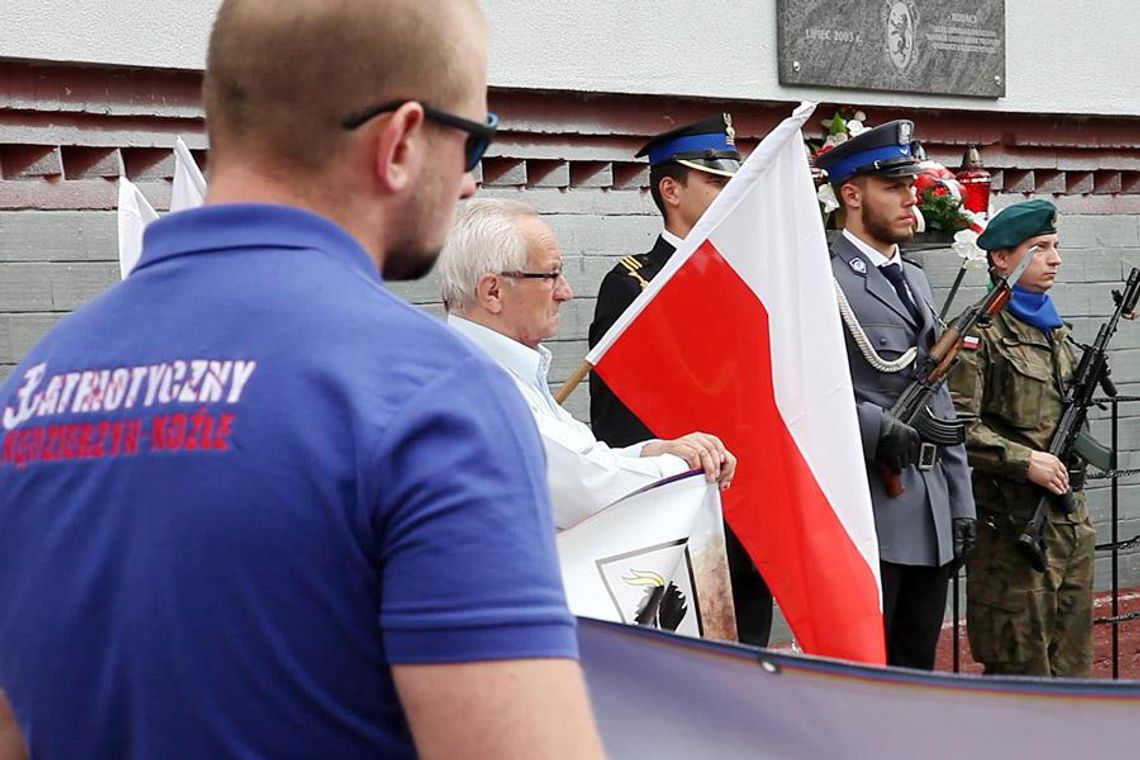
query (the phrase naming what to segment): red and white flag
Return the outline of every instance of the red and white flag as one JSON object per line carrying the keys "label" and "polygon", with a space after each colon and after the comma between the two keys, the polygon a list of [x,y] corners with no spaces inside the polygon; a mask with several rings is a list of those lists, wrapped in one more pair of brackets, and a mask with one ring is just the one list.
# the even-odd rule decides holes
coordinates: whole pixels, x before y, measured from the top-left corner
{"label": "red and white flag", "polygon": [[739,459],[737,475],[723,501],[726,517],[764,575],[803,650],[808,653],[878,664],[885,663],[877,542],[850,377],[825,235],[800,130],[815,108],[806,102],[771,132],[752,153],[663,269],[586,357],[623,402],[660,437],[673,438],[698,429],[719,435]]}

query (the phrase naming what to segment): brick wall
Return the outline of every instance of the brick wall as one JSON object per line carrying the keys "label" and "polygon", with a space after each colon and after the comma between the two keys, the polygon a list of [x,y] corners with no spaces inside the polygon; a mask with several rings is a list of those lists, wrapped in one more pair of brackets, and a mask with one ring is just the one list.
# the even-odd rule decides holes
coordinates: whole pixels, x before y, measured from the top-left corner
{"label": "brick wall", "polygon": [[[206,158],[196,76],[188,72],[111,71],[1,63],[0,104],[0,379],[56,320],[117,280],[116,177],[129,176],[161,211],[169,205],[173,138],[184,134],[201,162]],[[583,359],[598,283],[620,256],[649,250],[661,224],[646,190],[647,171],[631,157],[649,134],[714,113],[721,105],[665,98],[582,96],[506,91],[491,94],[506,127],[481,167],[483,194],[521,199],[535,206],[558,234],[576,299],[563,307],[560,336],[549,343],[555,358],[551,379],[558,386]],[[1140,169],[1136,121],[1091,118],[1071,122],[1006,114],[999,122],[984,115],[933,111],[915,115],[931,156],[953,166],[966,140],[982,142],[984,155],[994,172],[998,207],[1037,193],[1054,199],[1062,209],[1062,237],[1067,261],[1055,295],[1062,312],[1076,322],[1078,338],[1089,340],[1112,307],[1108,292],[1140,259]],[[1123,392],[1140,394],[1140,324],[1124,323],[1113,346],[1114,374]],[[785,104],[733,104],[740,141],[747,148],[790,110]],[[1123,467],[1140,467],[1140,403],[1123,405],[1120,435]],[[1140,478],[1121,485],[1122,536],[1140,533]],[[922,254],[941,302],[959,264],[951,252]],[[438,315],[437,281],[431,277],[419,282],[392,286],[400,295]],[[1102,482],[1089,492],[1101,542],[1108,540],[1108,489]],[[1126,584],[1140,585],[1140,551],[1132,551],[1121,560]],[[982,273],[972,271],[957,299],[959,307],[980,294]],[[578,418],[588,419],[588,391],[583,384],[566,404]],[[904,115],[894,109],[867,109],[872,124]],[[1106,558],[1097,565],[1098,587],[1108,582]],[[1107,439],[1107,421],[1098,413],[1093,427]]]}

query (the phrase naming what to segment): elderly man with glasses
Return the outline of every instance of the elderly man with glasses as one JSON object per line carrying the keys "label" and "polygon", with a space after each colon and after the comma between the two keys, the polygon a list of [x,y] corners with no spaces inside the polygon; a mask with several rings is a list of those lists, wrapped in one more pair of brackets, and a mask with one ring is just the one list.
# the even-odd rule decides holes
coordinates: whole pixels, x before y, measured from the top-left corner
{"label": "elderly man with glasses", "polygon": [[715,435],[695,432],[674,440],[647,440],[622,448],[612,448],[597,440],[586,425],[574,419],[551,395],[547,380],[552,354],[541,342],[557,334],[560,306],[574,296],[562,269],[562,256],[553,233],[530,206],[513,201],[490,199],[470,201],[460,212],[439,261],[442,297],[448,312],[448,323],[493,357],[511,376],[534,415],[546,451],[555,522],[559,529],[568,528],[621,497],[660,478],[693,469],[704,469],[708,479],[728,488],[734,473],[736,460]]}

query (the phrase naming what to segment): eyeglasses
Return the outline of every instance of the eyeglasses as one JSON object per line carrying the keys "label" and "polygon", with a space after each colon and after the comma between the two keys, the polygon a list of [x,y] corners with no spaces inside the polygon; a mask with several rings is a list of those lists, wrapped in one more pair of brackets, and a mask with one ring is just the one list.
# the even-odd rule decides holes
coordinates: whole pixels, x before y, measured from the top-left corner
{"label": "eyeglasses", "polygon": [[561,269],[553,272],[531,272],[516,270],[500,272],[500,276],[517,279],[537,279],[544,280],[553,285],[560,279],[564,278],[564,273]]}
{"label": "eyeglasses", "polygon": [[[465,145],[465,171],[470,172],[476,167],[495,136],[499,122],[498,116],[494,113],[488,113],[487,123],[482,124],[421,104],[426,119],[466,132],[468,136]],[[396,110],[413,100],[409,99],[392,101],[371,107],[344,119],[341,125],[345,130],[354,130],[379,115]]]}

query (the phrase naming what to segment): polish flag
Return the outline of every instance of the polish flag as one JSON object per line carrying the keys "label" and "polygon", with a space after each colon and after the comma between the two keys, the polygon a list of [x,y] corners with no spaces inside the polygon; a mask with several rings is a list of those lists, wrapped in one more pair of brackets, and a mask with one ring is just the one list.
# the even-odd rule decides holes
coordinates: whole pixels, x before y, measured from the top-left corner
{"label": "polish flag", "polygon": [[625,404],[661,438],[673,438],[698,429],[719,435],[739,459],[738,474],[723,499],[726,517],[767,580],[802,649],[807,653],[883,665],[885,660],[878,550],[866,472],[826,239],[800,130],[815,108],[806,102],[762,140],[666,265],[587,356],[587,360]]}

